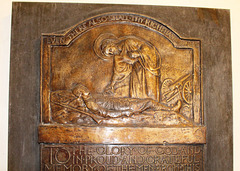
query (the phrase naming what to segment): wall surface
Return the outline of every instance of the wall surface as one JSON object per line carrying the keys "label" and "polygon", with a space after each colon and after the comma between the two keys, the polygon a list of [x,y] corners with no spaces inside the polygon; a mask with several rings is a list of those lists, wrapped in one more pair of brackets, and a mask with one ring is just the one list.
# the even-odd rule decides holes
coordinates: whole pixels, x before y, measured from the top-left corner
{"label": "wall surface", "polygon": [[[0,69],[1,77],[0,92],[1,96],[0,103],[1,114],[0,125],[1,126],[0,133],[1,138],[0,147],[0,170],[7,170],[7,158],[8,116],[8,84],[9,80],[8,76],[9,70],[10,46],[10,37],[11,1],[4,0],[0,21],[2,35],[0,41],[2,43],[0,47],[0,62],[1,66]],[[172,1],[172,3],[164,1],[160,2],[156,1],[148,2],[151,4],[162,5],[195,6],[217,8],[227,8],[231,9],[231,20],[232,42],[232,56],[233,78],[233,96],[234,104],[233,102],[234,122],[234,130],[240,130],[239,125],[235,124],[240,122],[237,113],[239,113],[239,106],[238,106],[240,94],[239,92],[240,82],[238,74],[240,70],[238,66],[240,64],[239,55],[239,46],[237,42],[239,40],[240,36],[238,32],[239,22],[238,16],[240,15],[239,4],[235,1],[227,1],[229,2],[210,0],[212,1],[196,1],[194,5],[188,1],[181,1],[181,3]],[[221,79],[214,79],[215,77],[210,78],[204,82],[211,81],[218,85],[220,85],[222,81],[225,81],[224,86],[220,88],[222,93],[217,96],[221,99],[222,97],[226,97],[226,93],[231,84],[229,77],[225,77],[222,75]],[[216,131],[215,128],[223,127],[223,132],[216,132],[219,134],[226,135],[223,137],[219,136],[217,141],[225,141],[224,138],[227,138],[226,133],[226,127],[224,127],[224,120],[229,123],[231,122],[227,117],[219,122],[212,122],[211,131]],[[216,94],[215,90],[207,85],[205,86],[210,92],[206,92],[205,96],[209,97],[208,101],[212,103],[205,104],[209,111],[204,111],[210,113],[215,110],[208,106],[215,105],[224,105],[215,101],[219,100],[212,98],[211,93]],[[234,132],[234,153],[235,161],[238,156],[239,152],[237,145],[237,140],[239,143],[239,135]],[[15,85],[15,92],[27,91],[34,93],[39,87],[26,85],[26,90],[17,89],[17,85]],[[37,59],[31,58],[35,61],[12,61],[13,66],[17,66],[16,63],[21,62],[29,63],[30,66],[33,63],[38,63]],[[177,32],[184,37],[198,34],[193,31],[186,34],[183,29]],[[208,72],[214,72],[214,69],[224,69],[224,61],[218,61],[222,64],[212,68],[213,70]],[[33,78],[25,77],[22,83],[36,79],[37,75]],[[34,106],[34,101],[27,101],[21,103],[33,103],[32,107],[34,110],[38,110],[38,106]],[[239,170],[240,166],[236,161],[234,164],[234,170]],[[211,61],[207,61],[206,66],[210,67],[215,66]],[[27,45],[28,42],[16,42],[17,47],[23,44]],[[224,155],[224,151],[213,151],[211,153],[217,153],[220,155]],[[21,159],[21,157],[26,157],[26,155],[23,150],[22,156],[15,156],[15,158]],[[78,22],[80,18],[75,18],[76,22],[72,20],[73,23],[69,23],[70,26]],[[229,66],[227,66],[227,73],[224,72],[225,76],[230,75]],[[19,111],[31,111],[31,108],[26,109],[18,108]],[[166,17],[166,23],[170,25],[175,25],[174,21],[168,22]],[[17,141],[18,133],[15,137],[11,137],[11,141]],[[131,3],[135,3],[145,4],[143,1],[132,1]],[[39,41],[34,41],[36,42],[30,46],[39,46]],[[30,72],[35,72],[36,67],[30,67]],[[38,52],[21,52],[24,53],[31,53],[36,56]],[[212,118],[209,115],[209,119],[219,121],[219,118]],[[11,98],[22,98],[13,94],[12,94]],[[23,28],[14,28],[19,31],[19,35],[23,29]],[[62,23],[56,23],[59,24],[56,28],[60,29]],[[225,45],[230,44],[229,40],[225,40]],[[222,160],[223,165],[227,165],[227,161]],[[29,155],[28,158],[30,159],[34,156]],[[25,69],[18,65],[19,69]],[[24,123],[24,119],[18,124]],[[29,141],[27,135],[25,141]],[[28,128],[28,126],[20,127],[21,128]],[[63,29],[67,27],[62,24]],[[55,28],[49,28],[54,31],[55,31]],[[229,65],[229,60],[225,62]],[[14,118],[10,120],[14,123]],[[30,147],[34,149],[34,144]],[[106,1],[107,3],[111,3],[111,1]],[[223,113],[220,109],[218,112]],[[218,42],[216,42],[215,46],[217,46]],[[28,162],[25,158],[24,162]],[[226,98],[231,98],[231,95]],[[30,141],[32,140],[29,134]],[[230,147],[225,147],[229,150]],[[168,8],[161,8],[166,10]],[[231,109],[231,103],[229,103],[230,107]],[[34,120],[36,118],[29,118]],[[29,165],[33,164],[35,163],[29,163]],[[164,11],[160,14],[163,15]],[[97,1],[93,2],[97,4]],[[36,33],[39,30],[35,30]],[[17,71],[21,73],[21,70]],[[212,149],[215,149],[213,145]],[[215,154],[209,154],[210,156]],[[32,132],[34,135],[34,130]],[[230,111],[226,111],[226,113]]]}

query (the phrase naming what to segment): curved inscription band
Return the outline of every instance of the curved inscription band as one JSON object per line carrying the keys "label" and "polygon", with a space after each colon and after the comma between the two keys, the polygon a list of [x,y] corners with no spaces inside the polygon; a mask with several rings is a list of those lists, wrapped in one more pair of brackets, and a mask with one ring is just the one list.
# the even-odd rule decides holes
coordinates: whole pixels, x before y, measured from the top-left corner
{"label": "curved inscription band", "polygon": [[187,48],[192,47],[194,43],[192,45],[191,41],[200,41],[196,39],[188,39],[180,38],[174,31],[164,24],[152,18],[143,15],[131,13],[107,13],[105,14],[99,15],[86,20],[70,28],[63,33],[61,34],[53,33],[51,34],[47,33],[47,34],[43,33],[42,36],[47,36],[47,44],[50,45],[71,45],[69,44],[77,38],[77,37],[91,29],[102,25],[121,24],[132,24],[148,28],[161,34],[167,38],[176,48]]}

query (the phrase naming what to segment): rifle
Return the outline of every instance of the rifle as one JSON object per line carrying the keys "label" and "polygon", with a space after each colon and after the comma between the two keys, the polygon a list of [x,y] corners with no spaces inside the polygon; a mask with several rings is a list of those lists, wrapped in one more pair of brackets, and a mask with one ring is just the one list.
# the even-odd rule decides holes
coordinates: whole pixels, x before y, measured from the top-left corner
{"label": "rifle", "polygon": [[83,111],[72,107],[67,105],[56,102],[51,101],[51,103],[64,107],[77,112],[84,114],[92,118],[96,123],[100,124],[102,122],[102,118],[100,118],[94,114]]}

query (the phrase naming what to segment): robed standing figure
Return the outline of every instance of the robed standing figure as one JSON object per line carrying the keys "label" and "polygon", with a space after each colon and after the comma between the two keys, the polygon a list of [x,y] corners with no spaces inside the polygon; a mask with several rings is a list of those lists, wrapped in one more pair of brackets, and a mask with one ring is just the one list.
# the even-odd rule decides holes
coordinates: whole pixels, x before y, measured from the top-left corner
{"label": "robed standing figure", "polygon": [[122,97],[139,98],[143,99],[148,98],[158,101],[160,100],[160,76],[161,60],[160,55],[157,49],[149,42],[141,38],[134,36],[126,36],[118,38],[112,34],[101,34],[96,40],[94,46],[95,51],[98,56],[105,60],[111,57],[113,58],[113,72],[111,80],[109,84],[105,89],[105,93],[111,94],[116,97]]}

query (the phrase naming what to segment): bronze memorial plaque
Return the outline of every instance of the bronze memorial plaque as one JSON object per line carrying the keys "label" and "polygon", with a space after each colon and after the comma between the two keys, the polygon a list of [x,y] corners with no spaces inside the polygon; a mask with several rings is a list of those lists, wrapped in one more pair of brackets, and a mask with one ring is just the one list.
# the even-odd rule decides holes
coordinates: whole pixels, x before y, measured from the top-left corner
{"label": "bronze memorial plaque", "polygon": [[93,171],[97,170],[126,171],[136,170],[185,171],[204,171],[204,149],[206,141],[206,129],[204,122],[202,103],[202,71],[201,40],[196,37],[192,38],[183,38],[165,23],[145,15],[127,12],[110,12],[88,18],[63,31],[56,30],[56,33],[43,33],[41,39],[41,120],[38,128],[39,138],[41,145],[41,171],[50,170]]}

